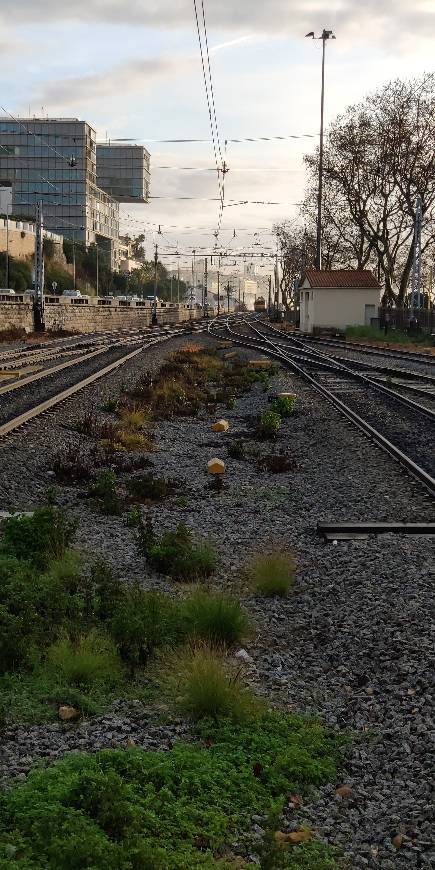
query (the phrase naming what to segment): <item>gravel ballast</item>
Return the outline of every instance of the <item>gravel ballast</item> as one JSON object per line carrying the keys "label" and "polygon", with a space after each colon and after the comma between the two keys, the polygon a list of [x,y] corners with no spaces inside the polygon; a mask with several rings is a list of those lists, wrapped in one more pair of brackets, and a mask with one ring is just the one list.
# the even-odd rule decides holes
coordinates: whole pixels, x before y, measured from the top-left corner
{"label": "gravel ballast", "polygon": [[[321,716],[332,727],[349,733],[339,781],[324,788],[298,813],[289,805],[282,830],[300,827],[302,817],[319,836],[340,847],[350,867],[399,868],[435,866],[430,834],[434,811],[430,793],[433,770],[434,655],[429,622],[433,593],[434,538],[389,535],[328,545],[314,534],[318,520],[434,521],[433,505],[419,485],[306,385],[284,371],[273,379],[273,389],[294,390],[299,397],[296,415],[283,423],[276,447],[288,450],[296,464],[295,471],[274,475],[258,470],[256,460],[229,460],[225,446],[239,437],[266,454],[271,446],[251,439],[253,420],[268,401],[260,386],[238,401],[233,411],[218,409],[217,416],[163,422],[156,428],[157,451],[151,456],[156,475],[186,480],[179,494],[188,500],[182,508],[173,498],[149,510],[157,530],[173,528],[180,520],[214,541],[221,560],[213,584],[241,594],[255,624],[255,633],[247,644],[246,676],[259,693],[280,706]],[[1,509],[30,509],[54,481],[49,475],[52,454],[62,445],[80,437],[71,430],[75,420],[91,407],[98,407],[146,366],[156,368],[168,352],[186,341],[185,336],[154,348],[51,413],[8,440],[1,450],[2,470],[0,481]],[[24,774],[37,758],[58,758],[64,751],[125,744],[129,737],[139,745],[168,747],[172,740],[189,733],[182,723],[162,727],[150,716],[126,709],[121,702],[107,714],[76,726],[9,727],[0,750],[0,779]],[[139,578],[145,587],[180,591],[170,580],[153,574],[137,551],[133,529],[126,528],[122,518],[101,516],[79,497],[77,487],[61,487],[58,498],[80,521],[77,546],[105,557],[126,582]],[[293,549],[298,567],[294,592],[286,599],[265,599],[251,595],[244,584],[242,568],[251,553],[264,550],[274,543]],[[205,465],[213,455],[226,460],[225,489],[217,493],[209,489]],[[221,415],[230,421],[229,433],[213,434],[210,424]],[[335,790],[343,784],[350,786],[343,798]]]}

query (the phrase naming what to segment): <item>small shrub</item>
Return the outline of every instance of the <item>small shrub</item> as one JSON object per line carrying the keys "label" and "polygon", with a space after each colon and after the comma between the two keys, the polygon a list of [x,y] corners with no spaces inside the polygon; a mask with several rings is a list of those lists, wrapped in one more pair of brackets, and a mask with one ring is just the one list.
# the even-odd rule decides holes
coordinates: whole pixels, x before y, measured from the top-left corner
{"label": "small shrub", "polygon": [[88,687],[95,683],[113,684],[120,680],[121,670],[116,648],[110,638],[93,629],[89,634],[81,637],[75,642],[66,637],[62,638],[49,648],[47,655],[47,660],[50,665],[60,672],[67,682],[77,686],[84,686]]}
{"label": "small shrub", "polygon": [[179,524],[176,530],[165,532],[159,539],[155,535],[151,526],[148,522],[146,526],[142,526],[139,532],[139,546],[151,565],[158,571],[180,580],[195,580],[210,576],[216,568],[217,560],[216,554],[211,544],[206,541],[194,543],[191,530],[185,524]]}
{"label": "small shrub", "polygon": [[239,601],[220,592],[210,592],[198,589],[184,601],[181,608],[188,635],[194,639],[205,641],[214,644],[230,646],[241,642],[246,635],[248,630],[249,622],[246,614],[242,608]]}
{"label": "small shrub", "polygon": [[102,410],[107,413],[114,413],[117,411],[118,407],[118,399],[116,398],[110,398],[102,405]]}
{"label": "small shrub", "polygon": [[54,458],[53,465],[53,469],[58,480],[65,483],[89,481],[93,476],[96,468],[104,464],[106,460],[106,455],[103,449],[96,446],[88,450],[84,449],[82,445],[77,445],[71,444],[58,451]]}
{"label": "small shrub", "polygon": [[287,595],[292,587],[294,582],[295,570],[295,564],[291,555],[287,553],[278,551],[256,555],[251,561],[248,567],[248,575],[250,583],[256,591],[266,596],[278,596],[283,597]]}
{"label": "small shrub", "polygon": [[116,476],[112,470],[105,470],[99,474],[96,482],[91,487],[89,491],[90,496],[95,498],[102,513],[109,515],[119,515],[122,510],[122,503],[116,489]]}
{"label": "small shrub", "polygon": [[85,413],[83,417],[78,420],[75,427],[77,432],[83,435],[88,436],[93,436],[98,434],[99,430],[99,424],[97,416],[94,411],[90,411]]}
{"label": "small shrub", "polygon": [[183,508],[187,507],[189,503],[189,499],[185,496],[180,496],[175,499],[175,503],[177,507]]}
{"label": "small shrub", "polygon": [[243,683],[240,672],[236,671],[232,672],[222,656],[212,649],[202,645],[188,652],[177,667],[177,679],[178,701],[180,708],[194,720],[209,719],[230,719],[236,721],[245,721],[260,710],[260,703]]}
{"label": "small shrub", "polygon": [[277,396],[271,404],[271,410],[283,418],[291,417],[294,412],[296,403],[296,396]]}
{"label": "small shrub", "polygon": [[40,570],[46,569],[51,561],[61,558],[72,541],[76,528],[76,524],[68,519],[63,511],[52,505],[48,505],[35,510],[32,516],[19,515],[8,518],[2,523],[3,537],[0,546],[0,551],[24,561],[28,561]]}
{"label": "small shrub", "polygon": [[179,637],[181,630],[177,607],[174,601],[168,596],[155,591],[149,592],[136,588],[126,594],[113,616],[109,624],[109,630],[116,643],[122,659],[129,665],[132,670],[145,664],[159,647],[170,645]]}
{"label": "small shrub", "polygon": [[127,488],[130,494],[136,498],[152,501],[159,501],[169,496],[180,484],[174,480],[166,480],[162,478],[155,477],[151,474],[147,474],[131,478],[127,483]]}
{"label": "small shrub", "polygon": [[226,401],[226,406],[228,410],[232,410],[235,408],[236,402],[235,398],[233,397],[229,397]]}
{"label": "small shrub", "polygon": [[284,473],[294,469],[296,465],[293,459],[285,453],[272,453],[261,457],[258,463],[259,468],[274,474]]}
{"label": "small shrub", "polygon": [[136,528],[140,526],[141,522],[141,512],[139,506],[133,506],[128,512],[126,516],[125,521],[126,526],[132,528]]}
{"label": "small shrub", "polygon": [[242,440],[237,440],[230,444],[227,449],[228,457],[237,460],[242,460],[246,458],[246,450],[245,445]]}
{"label": "small shrub", "polygon": [[121,430],[117,432],[116,441],[111,443],[115,449],[118,449],[130,451],[140,451],[151,452],[154,448],[152,437],[148,434],[137,432],[130,432]]}
{"label": "small shrub", "polygon": [[260,418],[260,423],[259,428],[261,437],[267,439],[276,438],[280,427],[281,421],[280,415],[270,410],[262,411]]}
{"label": "small shrub", "polygon": [[135,408],[131,409],[127,408],[122,408],[120,411],[120,417],[122,428],[125,430],[135,432],[141,430],[146,421],[146,415],[144,410]]}

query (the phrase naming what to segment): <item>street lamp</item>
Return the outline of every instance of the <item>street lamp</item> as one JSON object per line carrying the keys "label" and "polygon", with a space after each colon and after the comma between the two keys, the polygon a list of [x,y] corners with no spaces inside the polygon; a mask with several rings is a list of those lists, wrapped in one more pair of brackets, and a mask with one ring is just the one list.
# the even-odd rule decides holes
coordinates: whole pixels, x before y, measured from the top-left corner
{"label": "street lamp", "polygon": [[324,126],[324,83],[325,61],[325,46],[327,40],[336,38],[332,30],[325,30],[324,28],[320,37],[316,37],[313,31],[306,34],[306,38],[309,37],[322,40],[322,68],[321,91],[321,113],[320,136],[319,163],[318,203],[317,224],[316,255],[316,269],[321,270],[322,266],[321,234],[322,222],[322,206],[323,184],[323,144],[324,134],[323,130]]}

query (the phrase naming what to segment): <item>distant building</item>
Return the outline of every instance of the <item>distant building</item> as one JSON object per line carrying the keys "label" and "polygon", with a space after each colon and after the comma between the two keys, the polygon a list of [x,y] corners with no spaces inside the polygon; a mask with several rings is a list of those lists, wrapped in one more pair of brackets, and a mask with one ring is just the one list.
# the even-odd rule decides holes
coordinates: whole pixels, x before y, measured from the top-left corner
{"label": "distant building", "polygon": [[96,131],[86,122],[73,118],[39,118],[14,120],[3,117],[0,121],[0,187],[3,191],[2,200],[6,202],[8,194],[11,199],[10,212],[16,217],[34,221],[36,201],[43,200],[44,226],[51,231],[89,246],[94,243],[109,251],[112,268],[119,268],[119,202],[147,202],[149,187],[149,153],[141,146],[96,146]]}
{"label": "distant building", "polygon": [[150,155],[145,147],[137,145],[122,145],[121,144],[98,144],[96,149],[97,163],[97,182],[99,186],[120,202],[135,203],[147,203],[149,199],[150,173]]}
{"label": "distant building", "polygon": [[340,270],[320,271],[313,269],[307,269],[300,283],[300,328],[302,332],[309,333],[322,328],[331,328],[344,329],[349,326],[360,325],[371,325],[371,321],[377,317],[382,288],[370,270]]}

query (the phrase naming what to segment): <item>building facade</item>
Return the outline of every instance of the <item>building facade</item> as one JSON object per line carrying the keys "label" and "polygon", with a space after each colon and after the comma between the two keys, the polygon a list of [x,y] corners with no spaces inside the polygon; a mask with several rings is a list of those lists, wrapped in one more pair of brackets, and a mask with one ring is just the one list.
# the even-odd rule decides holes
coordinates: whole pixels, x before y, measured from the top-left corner
{"label": "building facade", "polygon": [[307,269],[300,284],[300,328],[302,332],[308,333],[325,328],[345,329],[349,326],[362,325],[371,325],[371,321],[377,317],[382,288],[370,270],[336,270],[320,271],[313,269]]}
{"label": "building facade", "polygon": [[[86,122],[75,119],[18,119],[0,118],[0,188],[10,188],[12,192],[10,211],[14,216],[30,221],[34,220],[36,203],[42,199],[45,228],[86,245],[96,244],[109,252],[112,269],[119,267],[119,201],[146,201],[149,187],[149,153],[139,146],[113,149],[109,146],[97,147],[95,130]],[[101,168],[97,163],[99,152],[101,157]]]}
{"label": "building facade", "polygon": [[149,198],[150,174],[150,155],[145,147],[137,145],[98,144],[96,149],[97,165],[97,184],[119,202],[134,203],[147,203]]}

